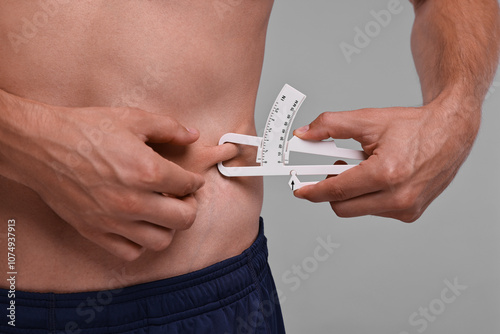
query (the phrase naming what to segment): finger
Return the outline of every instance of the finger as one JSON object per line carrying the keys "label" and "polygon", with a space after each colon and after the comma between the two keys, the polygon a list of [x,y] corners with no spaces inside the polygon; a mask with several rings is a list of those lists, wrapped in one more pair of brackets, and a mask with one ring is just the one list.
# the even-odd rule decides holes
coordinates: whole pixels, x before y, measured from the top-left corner
{"label": "finger", "polygon": [[403,222],[408,223],[414,222],[415,219],[411,218],[409,218],[410,216],[406,212],[402,211],[390,211],[388,212],[387,212],[375,214],[372,216],[376,216],[384,218],[389,218],[399,220]]}
{"label": "finger", "polygon": [[[234,144],[230,143],[223,143],[225,144],[214,146],[206,146],[201,149],[198,153],[200,160],[213,162],[213,165],[207,164],[204,165],[204,170],[195,169],[196,171],[202,173],[212,169],[214,165],[220,162],[225,162],[230,161],[234,158],[241,156],[238,146]],[[193,167],[197,168],[198,166]]]}
{"label": "finger", "polygon": [[118,234],[147,249],[155,251],[161,251],[169,246],[173,238],[175,231],[146,221],[126,221],[116,225],[114,233]]}
{"label": "finger", "polygon": [[299,189],[294,192],[295,197],[306,199],[313,202],[320,202],[343,201],[360,196],[382,190],[386,184],[376,173],[373,167],[378,158],[374,155],[367,160],[352,168],[334,177],[330,177],[313,185],[306,186]]}
{"label": "finger", "polygon": [[417,212],[409,210],[405,210],[391,211],[375,214],[375,216],[379,216],[379,217],[396,219],[405,223],[411,223],[416,221],[421,215],[424,211],[426,207],[421,209],[423,210]]}
{"label": "finger", "polygon": [[204,178],[200,175],[186,170],[180,166],[170,161],[163,158],[156,153],[154,153],[157,157],[156,162],[147,168],[148,173],[142,177],[143,189],[171,195],[181,197],[191,194],[196,191],[204,185]]}
{"label": "finger", "polygon": [[170,197],[154,193],[146,193],[138,199],[136,204],[129,210],[124,212],[123,218],[128,220],[145,221],[152,223],[165,228],[177,230],[184,230],[189,228],[195,222],[197,211],[197,202],[194,196],[188,196],[181,198]]}
{"label": "finger", "polygon": [[331,207],[339,217],[347,218],[368,215],[378,215],[394,210],[393,204],[391,202],[391,196],[384,192],[375,192],[347,200],[346,201],[330,202]]}
{"label": "finger", "polygon": [[202,151],[199,152],[201,158],[210,159],[210,161],[222,162],[230,160],[234,158],[240,154],[239,146],[232,143],[223,143],[225,144],[214,146],[208,146],[204,147]]}
{"label": "finger", "polygon": [[397,219],[406,222],[413,222],[419,217],[430,203],[420,206],[417,201],[412,200],[411,196],[405,195],[401,192],[397,194],[389,190],[385,190],[351,199],[346,201],[332,202],[330,204],[332,208],[339,217],[355,217],[367,215],[372,215]]}
{"label": "finger", "polygon": [[407,208],[402,210],[392,211],[385,212],[376,214],[378,216],[387,218],[391,218],[399,220],[403,222],[410,223],[414,222],[424,213],[427,208],[432,202],[435,197],[434,198],[428,199],[422,206],[414,208]]}
{"label": "finger", "polygon": [[226,161],[230,160],[234,158],[239,154],[239,150],[237,145],[229,143],[225,143],[217,146],[213,153],[214,159],[215,161],[220,162]]}
{"label": "finger", "polygon": [[94,236],[91,240],[112,254],[127,261],[132,261],[137,259],[145,250],[145,248],[127,239],[122,236],[112,233],[105,233],[107,234],[98,235]]}
{"label": "finger", "polygon": [[[409,191],[403,186],[402,188],[391,188],[371,194],[366,195],[344,201],[334,202],[330,203],[333,210],[341,217],[352,217],[366,215],[372,215],[389,218],[397,219],[404,222],[413,222],[419,218],[436,196],[429,198],[420,196],[416,196],[414,191]],[[412,190],[416,189],[413,185]]]}
{"label": "finger", "polygon": [[136,132],[143,137],[144,141],[155,143],[170,143],[180,145],[187,145],[196,141],[199,137],[199,132],[195,129],[191,128],[187,128],[179,123],[177,120],[166,115],[159,114],[155,113],[145,112],[143,116],[136,124]]}
{"label": "finger", "polygon": [[366,127],[369,123],[365,115],[366,110],[360,110],[337,112],[325,112],[318,116],[313,122],[306,126],[295,130],[293,134],[298,137],[305,140],[321,140],[331,138],[344,139],[361,137]]}

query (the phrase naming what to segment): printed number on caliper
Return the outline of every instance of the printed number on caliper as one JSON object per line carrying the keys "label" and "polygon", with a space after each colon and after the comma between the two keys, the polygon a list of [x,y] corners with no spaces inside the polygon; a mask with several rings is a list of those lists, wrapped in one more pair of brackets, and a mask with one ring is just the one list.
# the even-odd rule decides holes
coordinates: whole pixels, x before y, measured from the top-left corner
{"label": "printed number on caliper", "polygon": [[291,175],[289,183],[292,190],[296,190],[306,185],[317,182],[301,182],[297,177],[301,175],[337,175],[357,165],[288,165],[290,152],[299,152],[347,159],[364,160],[366,156],[363,151],[338,148],[333,140],[319,141],[306,141],[294,136],[288,141],[290,129],[295,116],[306,96],[289,85],[285,85],[276,100],[269,114],[263,137],[259,137],[232,133],[227,133],[220,138],[219,145],[230,143],[254,146],[258,147],[256,161],[261,166],[226,167],[220,162],[217,167],[222,174],[229,177],[252,176]]}

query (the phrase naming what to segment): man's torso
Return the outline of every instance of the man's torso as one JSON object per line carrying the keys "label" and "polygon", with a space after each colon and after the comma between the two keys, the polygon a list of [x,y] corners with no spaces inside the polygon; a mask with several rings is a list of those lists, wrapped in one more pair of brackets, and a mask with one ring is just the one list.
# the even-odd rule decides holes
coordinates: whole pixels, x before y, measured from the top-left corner
{"label": "man's torso", "polygon": [[[118,259],[79,235],[73,228],[59,218],[29,189],[0,176],[0,211],[2,235],[6,236],[7,220],[15,218],[17,222],[17,288],[21,290],[66,292],[111,288],[164,278],[196,270],[237,254],[249,246],[257,234],[262,198],[262,184],[259,178],[228,179],[219,175],[209,150],[216,145],[221,135],[227,132],[255,134],[253,112],[262,64],[267,23],[273,0],[233,1],[225,0],[209,1],[197,0],[185,1],[143,0],[31,1],[4,0],[0,5],[0,88],[15,95],[49,104],[70,107],[109,106],[128,106],[169,115],[183,124],[200,130],[200,139],[186,150],[164,145],[154,145],[155,150],[188,170],[203,173],[207,184],[195,194],[200,206],[197,218],[191,229],[177,232],[170,247],[160,252],[148,251],[135,261],[127,262]],[[1,237],[0,246],[6,248],[6,237]],[[6,260],[0,267],[6,270]]]}

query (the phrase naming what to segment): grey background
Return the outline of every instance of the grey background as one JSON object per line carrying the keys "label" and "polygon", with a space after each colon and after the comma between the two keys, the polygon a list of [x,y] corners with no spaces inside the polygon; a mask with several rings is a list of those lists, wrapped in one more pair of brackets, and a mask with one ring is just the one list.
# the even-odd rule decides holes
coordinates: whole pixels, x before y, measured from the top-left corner
{"label": "grey background", "polygon": [[[282,294],[282,307],[288,333],[399,334],[428,333],[500,333],[500,162],[496,132],[500,119],[500,76],[497,74],[491,93],[484,105],[482,128],[472,153],[451,185],[428,209],[421,219],[412,224],[372,217],[338,219],[327,204],[314,204],[294,198],[289,190],[286,177],[266,177],[265,182],[265,202],[262,214],[266,222],[266,232],[270,246],[270,261],[277,285]],[[355,26],[362,28],[373,19],[369,12],[387,8],[388,0],[326,1],[276,0],[271,18],[263,73],[257,101],[256,116],[257,129],[261,136],[270,107],[282,86],[287,82],[308,96],[293,124],[294,128],[307,124],[324,111],[348,110],[365,107],[416,106],[421,104],[421,93],[410,50],[410,34],[414,16],[412,7],[408,1],[402,0],[403,12],[393,17],[390,24],[348,63],[342,54],[339,45],[342,41],[353,44]],[[452,303],[445,305],[445,310],[422,331],[423,327],[410,325],[409,316],[439,299],[446,280],[453,282],[455,278],[468,288]],[[325,261],[320,263],[307,279],[301,279],[299,288],[282,277],[295,265],[301,265],[311,257],[318,244],[317,238],[329,236],[341,246]]]}

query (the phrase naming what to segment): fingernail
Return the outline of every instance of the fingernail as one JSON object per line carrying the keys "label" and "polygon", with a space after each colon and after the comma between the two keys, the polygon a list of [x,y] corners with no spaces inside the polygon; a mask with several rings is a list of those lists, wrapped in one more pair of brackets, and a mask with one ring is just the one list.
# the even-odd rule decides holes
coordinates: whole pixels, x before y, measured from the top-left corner
{"label": "fingernail", "polygon": [[198,131],[195,129],[194,128],[190,128],[186,127],[186,130],[190,133],[194,134],[198,134]]}
{"label": "fingernail", "polygon": [[309,129],[309,125],[308,125],[301,127],[295,130],[294,132],[299,135],[306,133]]}

